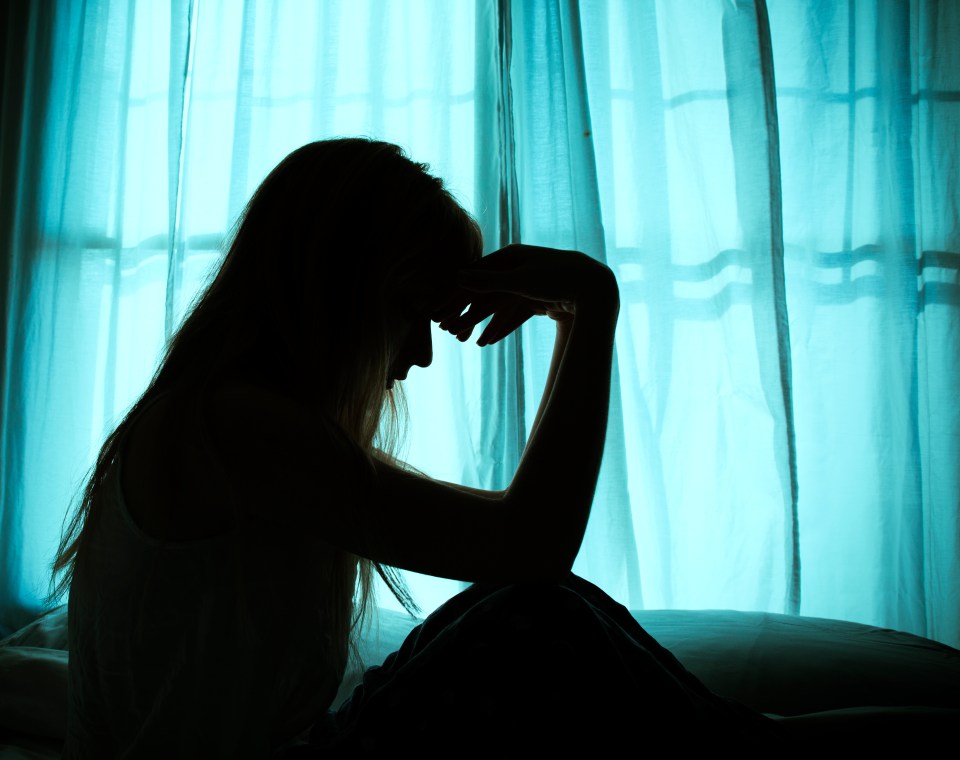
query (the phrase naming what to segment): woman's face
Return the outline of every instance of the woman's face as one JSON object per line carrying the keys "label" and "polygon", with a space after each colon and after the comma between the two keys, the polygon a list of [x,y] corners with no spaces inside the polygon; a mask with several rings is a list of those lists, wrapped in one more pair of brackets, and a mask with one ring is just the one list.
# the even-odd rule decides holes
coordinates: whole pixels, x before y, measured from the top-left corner
{"label": "woman's face", "polygon": [[436,274],[423,274],[398,281],[388,291],[385,301],[385,312],[388,340],[390,347],[390,365],[388,371],[387,388],[392,387],[395,380],[405,380],[412,366],[427,367],[431,364],[433,356],[432,343],[432,322],[430,316],[436,304],[443,298],[447,288],[443,283],[451,278],[438,279]]}
{"label": "woman's face", "polygon": [[387,333],[391,350],[387,386],[391,388],[395,380],[404,380],[413,366],[428,367],[433,359],[431,316],[439,305],[446,303],[457,290],[457,271],[468,261],[447,254],[441,250],[423,258],[413,259],[393,273],[388,282],[384,299]]}
{"label": "woman's face", "polygon": [[428,367],[433,359],[431,327],[427,304],[417,299],[413,299],[397,308],[388,310],[387,315],[391,347],[391,358],[386,388],[392,388],[395,380],[405,380],[412,366]]}

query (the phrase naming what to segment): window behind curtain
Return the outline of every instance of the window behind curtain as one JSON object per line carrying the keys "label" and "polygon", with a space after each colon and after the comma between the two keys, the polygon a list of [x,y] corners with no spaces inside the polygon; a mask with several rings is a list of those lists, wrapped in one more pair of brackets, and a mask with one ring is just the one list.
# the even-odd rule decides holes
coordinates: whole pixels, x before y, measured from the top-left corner
{"label": "window behind curtain", "polygon": [[[613,406],[602,479],[577,570],[629,606],[760,609],[855,619],[960,643],[960,488],[956,476],[960,420],[957,404],[958,119],[960,8],[929,2],[769,2],[720,1],[445,2],[98,2],[53,4],[51,44],[31,48],[25,121],[18,212],[12,243],[3,439],[2,608],[6,626],[26,619],[39,605],[64,510],[105,435],[146,384],[160,350],[220,255],[230,227],[259,181],[291,148],[325,136],[365,134],[397,142],[440,174],[484,226],[488,250],[510,240],[583,249],[611,264],[623,292]],[[550,325],[538,319],[500,347],[484,352],[437,335],[434,368],[411,373],[408,459],[435,477],[485,487],[508,478],[537,405],[552,345]],[[459,587],[456,583],[418,579],[413,589],[427,611]]]}

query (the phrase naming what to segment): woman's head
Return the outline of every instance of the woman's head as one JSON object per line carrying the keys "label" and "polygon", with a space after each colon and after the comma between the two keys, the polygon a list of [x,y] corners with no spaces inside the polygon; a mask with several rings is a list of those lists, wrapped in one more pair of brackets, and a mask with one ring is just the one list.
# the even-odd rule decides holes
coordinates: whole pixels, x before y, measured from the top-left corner
{"label": "woman's head", "polygon": [[[224,369],[245,365],[265,380],[285,385],[289,391],[321,401],[360,445],[371,446],[389,385],[407,373],[409,357],[395,355],[411,343],[395,330],[400,319],[416,315],[413,343],[423,343],[423,308],[452,284],[456,269],[481,256],[481,236],[476,224],[424,165],[410,161],[396,145],[355,138],[313,142],[289,154],[264,180],[242,213],[222,268],[185,323],[182,333],[192,329],[191,322],[219,321]],[[421,363],[426,351],[420,346],[409,363]]]}

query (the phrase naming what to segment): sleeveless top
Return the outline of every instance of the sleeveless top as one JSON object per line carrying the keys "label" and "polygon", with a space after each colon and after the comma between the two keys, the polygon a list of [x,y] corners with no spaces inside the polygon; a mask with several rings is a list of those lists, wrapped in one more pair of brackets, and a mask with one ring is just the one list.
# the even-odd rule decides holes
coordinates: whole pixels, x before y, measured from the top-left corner
{"label": "sleeveless top", "polygon": [[345,658],[330,655],[319,596],[308,591],[323,588],[323,578],[330,570],[331,547],[308,535],[292,535],[266,520],[250,521],[217,537],[163,543],[145,534],[129,515],[121,487],[119,454],[102,487],[100,504],[75,567],[68,604],[69,671],[68,723],[63,758],[147,758],[198,757],[265,758],[307,730],[333,701],[345,667]]}

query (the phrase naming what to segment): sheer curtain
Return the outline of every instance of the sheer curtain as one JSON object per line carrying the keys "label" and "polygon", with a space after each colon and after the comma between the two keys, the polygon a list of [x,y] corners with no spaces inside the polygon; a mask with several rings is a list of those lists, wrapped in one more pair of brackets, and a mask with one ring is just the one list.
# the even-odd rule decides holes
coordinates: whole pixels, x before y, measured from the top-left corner
{"label": "sheer curtain", "polygon": [[[853,619],[960,643],[960,409],[957,404],[960,241],[957,132],[960,110],[960,11],[941,3],[660,1],[258,2],[88,0],[8,10],[0,147],[0,270],[4,274],[0,622],[11,629],[38,612],[65,510],[104,436],[148,380],[160,349],[221,253],[221,242],[253,188],[282,156],[305,141],[361,133],[397,142],[440,174],[483,225],[488,251],[514,240],[584,250],[608,262],[620,279],[622,300],[609,437],[593,515],[575,569],[632,608],[738,608]],[[551,325],[533,321],[505,343],[482,351],[436,335],[434,367],[411,374],[408,460],[435,477],[495,488],[509,480],[535,413],[552,346]],[[413,590],[427,611],[458,589],[454,582],[414,577]]]}

